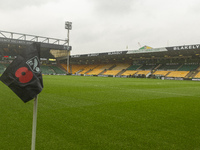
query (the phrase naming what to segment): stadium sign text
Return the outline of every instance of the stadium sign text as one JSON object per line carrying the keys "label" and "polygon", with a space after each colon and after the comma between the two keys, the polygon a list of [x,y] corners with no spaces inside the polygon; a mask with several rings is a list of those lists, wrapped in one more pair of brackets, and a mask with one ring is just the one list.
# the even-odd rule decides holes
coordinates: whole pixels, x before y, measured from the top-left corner
{"label": "stadium sign text", "polygon": [[94,54],[88,54],[88,57],[93,56],[98,56],[99,54],[100,53],[96,53]]}
{"label": "stadium sign text", "polygon": [[199,49],[200,47],[200,45],[186,45],[184,46],[179,46],[173,47],[173,50],[186,50],[195,49]]}
{"label": "stadium sign text", "polygon": [[108,55],[117,55],[122,54],[122,51],[118,51],[114,52],[109,52]]}
{"label": "stadium sign text", "polygon": [[79,55],[73,55],[70,57],[75,58],[77,58],[81,56]]}

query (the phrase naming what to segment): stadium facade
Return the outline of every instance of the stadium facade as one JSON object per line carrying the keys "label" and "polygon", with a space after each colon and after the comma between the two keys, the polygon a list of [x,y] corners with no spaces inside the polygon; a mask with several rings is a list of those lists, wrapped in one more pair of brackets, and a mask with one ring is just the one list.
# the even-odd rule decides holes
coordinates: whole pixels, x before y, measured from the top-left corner
{"label": "stadium facade", "polygon": [[[76,55],[72,55],[69,57],[71,49],[71,46],[68,45],[68,41],[59,39],[31,35],[11,32],[4,31],[0,31],[0,59],[1,63],[0,68],[0,74],[4,71],[6,67],[17,55],[21,53],[25,50],[26,46],[34,42],[41,42],[41,59],[43,74],[66,74],[67,64],[65,63],[69,62],[70,67],[69,68],[68,74],[76,75],[91,76],[100,76],[123,77],[142,77],[155,78],[178,79],[191,79],[198,80],[200,77],[200,67],[199,69],[200,61],[200,44],[196,44],[175,46],[169,47],[153,48],[148,46],[144,46],[137,50],[131,50],[115,51],[100,53],[96,53]],[[71,61],[67,61],[68,58]]]}
{"label": "stadium facade", "polygon": [[[200,57],[200,44],[193,44],[191,45],[185,45],[168,47],[154,48],[147,46],[142,47],[138,50],[131,50],[117,51],[101,53],[95,53],[79,55],[72,55],[70,60],[71,64],[71,73],[76,75],[93,76],[97,76],[120,77],[144,77],[153,78],[176,79],[180,80],[187,79],[191,79],[198,80],[200,68],[199,69]],[[99,66],[103,68],[99,68]]]}

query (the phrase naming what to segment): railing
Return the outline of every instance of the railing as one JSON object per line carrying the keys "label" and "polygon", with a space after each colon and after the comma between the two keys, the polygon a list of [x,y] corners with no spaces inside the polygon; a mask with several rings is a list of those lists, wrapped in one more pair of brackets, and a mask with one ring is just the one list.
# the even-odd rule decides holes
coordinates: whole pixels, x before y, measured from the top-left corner
{"label": "railing", "polygon": [[61,39],[53,38],[46,37],[33,35],[27,34],[18,33],[14,32],[2,31],[0,31],[0,41],[5,42],[15,43],[22,44],[29,44],[33,42],[38,42],[42,43],[43,46],[47,46],[48,48],[47,44],[49,44],[51,47],[58,48],[56,47],[60,48],[70,50],[71,47],[67,45],[68,43],[68,39],[66,40]]}

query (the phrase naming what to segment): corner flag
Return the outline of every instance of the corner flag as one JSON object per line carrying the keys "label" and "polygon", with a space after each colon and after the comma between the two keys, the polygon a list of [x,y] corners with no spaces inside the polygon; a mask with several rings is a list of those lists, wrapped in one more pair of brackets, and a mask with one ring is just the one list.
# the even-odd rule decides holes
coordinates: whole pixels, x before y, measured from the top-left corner
{"label": "corner flag", "polygon": [[23,54],[17,56],[17,58],[13,60],[13,62],[9,65],[0,78],[1,81],[5,84],[25,103],[31,100],[35,97],[42,91],[43,87],[43,81],[41,72],[40,67],[40,44],[38,43],[34,43],[27,47],[27,48]]}

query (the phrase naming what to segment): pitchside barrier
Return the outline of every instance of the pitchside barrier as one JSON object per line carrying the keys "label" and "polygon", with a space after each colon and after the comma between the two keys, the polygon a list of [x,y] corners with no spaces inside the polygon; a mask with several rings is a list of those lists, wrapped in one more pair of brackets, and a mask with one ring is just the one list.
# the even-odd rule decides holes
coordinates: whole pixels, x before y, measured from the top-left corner
{"label": "pitchside barrier", "polygon": [[200,79],[198,78],[187,78],[173,77],[161,77],[162,80],[188,80],[192,81],[190,80],[195,81],[200,81]]}
{"label": "pitchside barrier", "polygon": [[[124,76],[119,75],[115,76],[116,75],[91,75],[83,74],[85,75],[77,74],[72,74],[72,75],[76,76],[74,75],[79,76],[91,76],[106,77],[110,77],[125,78],[148,78],[150,77],[146,77],[145,75],[138,75],[128,76],[122,75]],[[175,77],[169,77],[157,76],[153,76],[155,77],[151,79],[155,79],[170,80],[189,80],[196,81],[200,81],[200,79],[196,78],[189,78]]]}

